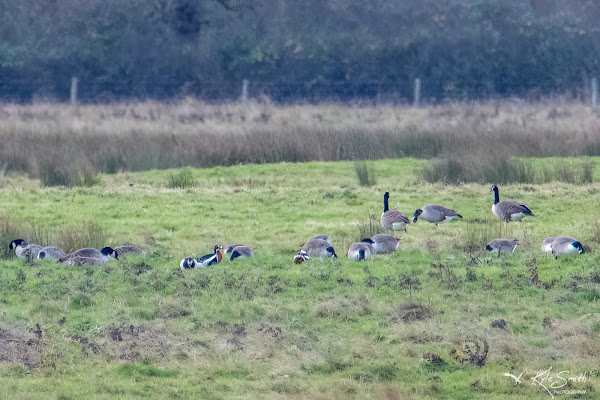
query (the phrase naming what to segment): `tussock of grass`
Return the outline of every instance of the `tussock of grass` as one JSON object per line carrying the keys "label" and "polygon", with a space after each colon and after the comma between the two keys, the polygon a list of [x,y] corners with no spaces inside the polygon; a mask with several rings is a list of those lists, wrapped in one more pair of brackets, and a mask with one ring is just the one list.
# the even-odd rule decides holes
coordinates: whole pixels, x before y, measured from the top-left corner
{"label": "tussock of grass", "polygon": [[497,154],[493,156],[485,154],[460,157],[448,156],[431,161],[419,171],[419,175],[424,181],[432,183],[440,182],[446,184],[455,184],[475,182],[480,183],[494,183],[498,184],[521,183],[539,184],[557,181],[574,184],[590,184],[593,179],[593,163],[588,160],[559,160],[529,160],[510,157],[506,154]]}
{"label": "tussock of grass", "polygon": [[107,245],[107,235],[103,228],[93,221],[87,221],[66,228],[59,232],[57,235],[56,243],[66,252],[70,252],[79,249],[88,247],[101,249]]}
{"label": "tussock of grass", "polygon": [[365,161],[355,161],[354,166],[358,179],[359,185],[364,186],[372,186],[376,183],[375,179],[374,170],[372,166]]}
{"label": "tussock of grass", "polygon": [[170,173],[167,178],[167,187],[173,189],[181,189],[190,188],[196,185],[192,176],[191,168],[184,168],[175,173]]}

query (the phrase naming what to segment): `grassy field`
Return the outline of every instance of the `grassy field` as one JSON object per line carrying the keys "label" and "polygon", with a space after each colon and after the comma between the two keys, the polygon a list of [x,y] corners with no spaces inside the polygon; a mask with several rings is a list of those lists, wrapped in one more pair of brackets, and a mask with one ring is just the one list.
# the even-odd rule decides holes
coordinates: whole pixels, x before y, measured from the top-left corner
{"label": "grassy field", "polygon": [[[371,186],[359,186],[354,162],[286,163],[100,175],[94,187],[41,187],[39,181],[12,174],[0,175],[0,233],[7,245],[11,234],[49,243],[75,246],[101,240],[112,247],[128,241],[144,246],[148,253],[98,267],[76,268],[44,261],[29,267],[16,258],[0,259],[0,399],[151,398],[323,398],[373,399],[437,398],[460,399],[549,398],[543,387],[532,385],[532,377],[552,366],[551,374],[569,369],[569,377],[587,373],[585,382],[570,382],[564,389],[586,391],[573,398],[596,398],[599,385],[600,298],[598,184],[553,183],[500,186],[500,198],[519,200],[528,204],[537,217],[502,227],[490,212],[493,199],[488,183],[451,186],[424,183],[418,175],[426,160],[401,159],[369,162],[376,183]],[[385,190],[391,193],[390,206],[410,215],[424,204],[441,204],[459,211],[465,218],[436,227],[421,220],[401,233],[400,251],[359,263],[345,258],[346,249],[368,229],[370,214],[378,221]],[[256,257],[199,270],[179,271],[181,257],[207,254],[215,244],[241,242],[254,246]],[[319,232],[329,234],[340,257],[296,265],[291,261],[300,244]],[[588,248],[588,254],[555,259],[540,252],[542,238],[557,234],[576,236]],[[488,239],[513,236],[521,241],[516,253],[497,258],[481,251]],[[503,373],[520,374],[525,368],[521,386]],[[536,159],[540,165],[563,163],[560,159]],[[600,160],[592,158],[594,177],[600,172]],[[172,183],[183,174],[186,178],[181,189]],[[490,326],[503,318],[505,328]]]}

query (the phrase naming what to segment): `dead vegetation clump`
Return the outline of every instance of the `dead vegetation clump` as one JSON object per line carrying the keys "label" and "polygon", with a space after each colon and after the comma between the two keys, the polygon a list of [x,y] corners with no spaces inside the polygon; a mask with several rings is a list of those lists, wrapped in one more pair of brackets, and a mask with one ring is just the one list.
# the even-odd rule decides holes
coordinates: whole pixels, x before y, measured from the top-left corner
{"label": "dead vegetation clump", "polygon": [[15,327],[10,327],[6,326],[0,327],[0,363],[20,364],[30,368],[36,368],[40,367],[42,363],[43,351],[42,337],[43,333],[39,324],[36,324],[35,330],[28,330]]}
{"label": "dead vegetation clump", "polygon": [[402,306],[397,309],[392,317],[391,321],[395,323],[401,322],[406,323],[411,323],[417,321],[422,321],[431,318],[432,314],[431,310],[429,308],[417,303],[409,302]]}

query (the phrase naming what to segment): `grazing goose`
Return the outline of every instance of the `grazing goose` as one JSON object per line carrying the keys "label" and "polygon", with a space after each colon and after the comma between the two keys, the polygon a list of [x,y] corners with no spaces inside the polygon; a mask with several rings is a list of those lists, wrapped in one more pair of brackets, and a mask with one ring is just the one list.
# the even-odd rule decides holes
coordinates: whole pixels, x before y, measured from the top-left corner
{"label": "grazing goose", "polygon": [[581,254],[586,252],[580,242],[571,237],[559,236],[551,243],[552,249],[552,253],[556,260],[559,255],[572,253],[577,252]]}
{"label": "grazing goose", "polygon": [[90,266],[106,264],[111,256],[112,257],[118,260],[118,253],[110,247],[105,247],[100,250],[93,248],[87,248],[81,249],[69,254],[65,257],[57,261],[72,266]]}
{"label": "grazing goose", "polygon": [[337,258],[335,251],[330,242],[324,239],[314,238],[301,245],[301,250],[305,252],[309,257],[330,257]]}
{"label": "grazing goose", "polygon": [[493,184],[490,191],[494,192],[494,203],[492,207],[493,212],[500,220],[508,223],[510,221],[521,221],[522,218],[529,216],[534,216],[530,209],[525,205],[514,201],[507,201],[499,202],[499,188]]}
{"label": "grazing goose", "polygon": [[486,245],[485,249],[490,252],[497,252],[499,257],[501,253],[511,253],[515,251],[517,247],[518,243],[518,239],[493,239]]}
{"label": "grazing goose", "polygon": [[253,257],[254,254],[252,249],[250,247],[242,245],[241,245],[234,247],[231,253],[230,262],[234,260],[234,259],[247,257]]}
{"label": "grazing goose", "polygon": [[207,267],[211,265],[217,264],[221,261],[222,257],[221,251],[224,247],[221,245],[214,245],[214,253],[205,255],[199,258],[192,258],[188,257],[183,259],[180,263],[180,269],[187,269],[202,268]]}
{"label": "grazing goose", "polygon": [[224,251],[224,254],[227,255],[227,254],[231,254],[234,248],[237,247],[241,246],[245,246],[245,245],[237,243],[236,244],[232,244],[226,247]]}
{"label": "grazing goose", "polygon": [[300,250],[295,256],[294,259],[294,263],[296,264],[300,264],[307,260],[311,259],[310,258],[304,251]]}
{"label": "grazing goose", "polygon": [[63,258],[67,256],[67,254],[61,249],[57,247],[52,246],[48,246],[41,249],[38,254],[38,259],[54,259],[58,260]]}
{"label": "grazing goose", "polygon": [[384,210],[382,214],[380,219],[382,227],[387,230],[402,230],[406,231],[407,225],[411,223],[408,217],[402,213],[394,209],[389,211],[389,204],[388,206],[389,196],[389,192],[385,192],[383,199],[384,206]]}
{"label": "grazing goose", "polygon": [[14,239],[9,245],[9,250],[14,250],[17,257],[22,259],[26,259],[27,261],[31,261],[37,258],[39,252],[42,248],[42,246],[35,244],[27,244],[24,239]]}
{"label": "grazing goose", "polygon": [[440,223],[451,221],[453,218],[457,217],[462,219],[463,217],[455,211],[439,205],[426,205],[421,209],[417,209],[413,217],[413,223],[416,223],[419,217],[419,216],[424,220],[434,224],[437,226]]}
{"label": "grazing goose", "polygon": [[358,261],[366,260],[367,258],[371,257],[375,254],[375,250],[371,244],[367,242],[358,242],[350,245],[348,252],[348,258]]}
{"label": "grazing goose", "polygon": [[383,234],[378,234],[368,238],[364,239],[360,242],[370,243],[374,250],[375,254],[389,254],[395,251],[400,243],[399,239],[391,235]]}

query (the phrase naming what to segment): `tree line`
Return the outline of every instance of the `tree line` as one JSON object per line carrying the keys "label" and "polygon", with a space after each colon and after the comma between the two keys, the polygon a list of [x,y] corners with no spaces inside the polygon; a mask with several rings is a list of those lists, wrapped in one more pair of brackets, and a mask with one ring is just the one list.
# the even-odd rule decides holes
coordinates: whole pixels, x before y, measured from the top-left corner
{"label": "tree line", "polygon": [[266,96],[279,102],[363,99],[402,102],[411,101],[414,79],[421,78],[424,100],[431,102],[507,97],[538,97],[556,94],[584,97],[590,78],[600,75],[600,3],[593,0],[302,0],[18,0],[0,0],[0,99],[7,101],[29,101],[37,98],[67,100],[72,75],[79,77],[81,101],[100,102],[121,99],[165,99],[189,95],[212,101],[232,100],[240,97],[242,80],[249,79],[250,96]]}

